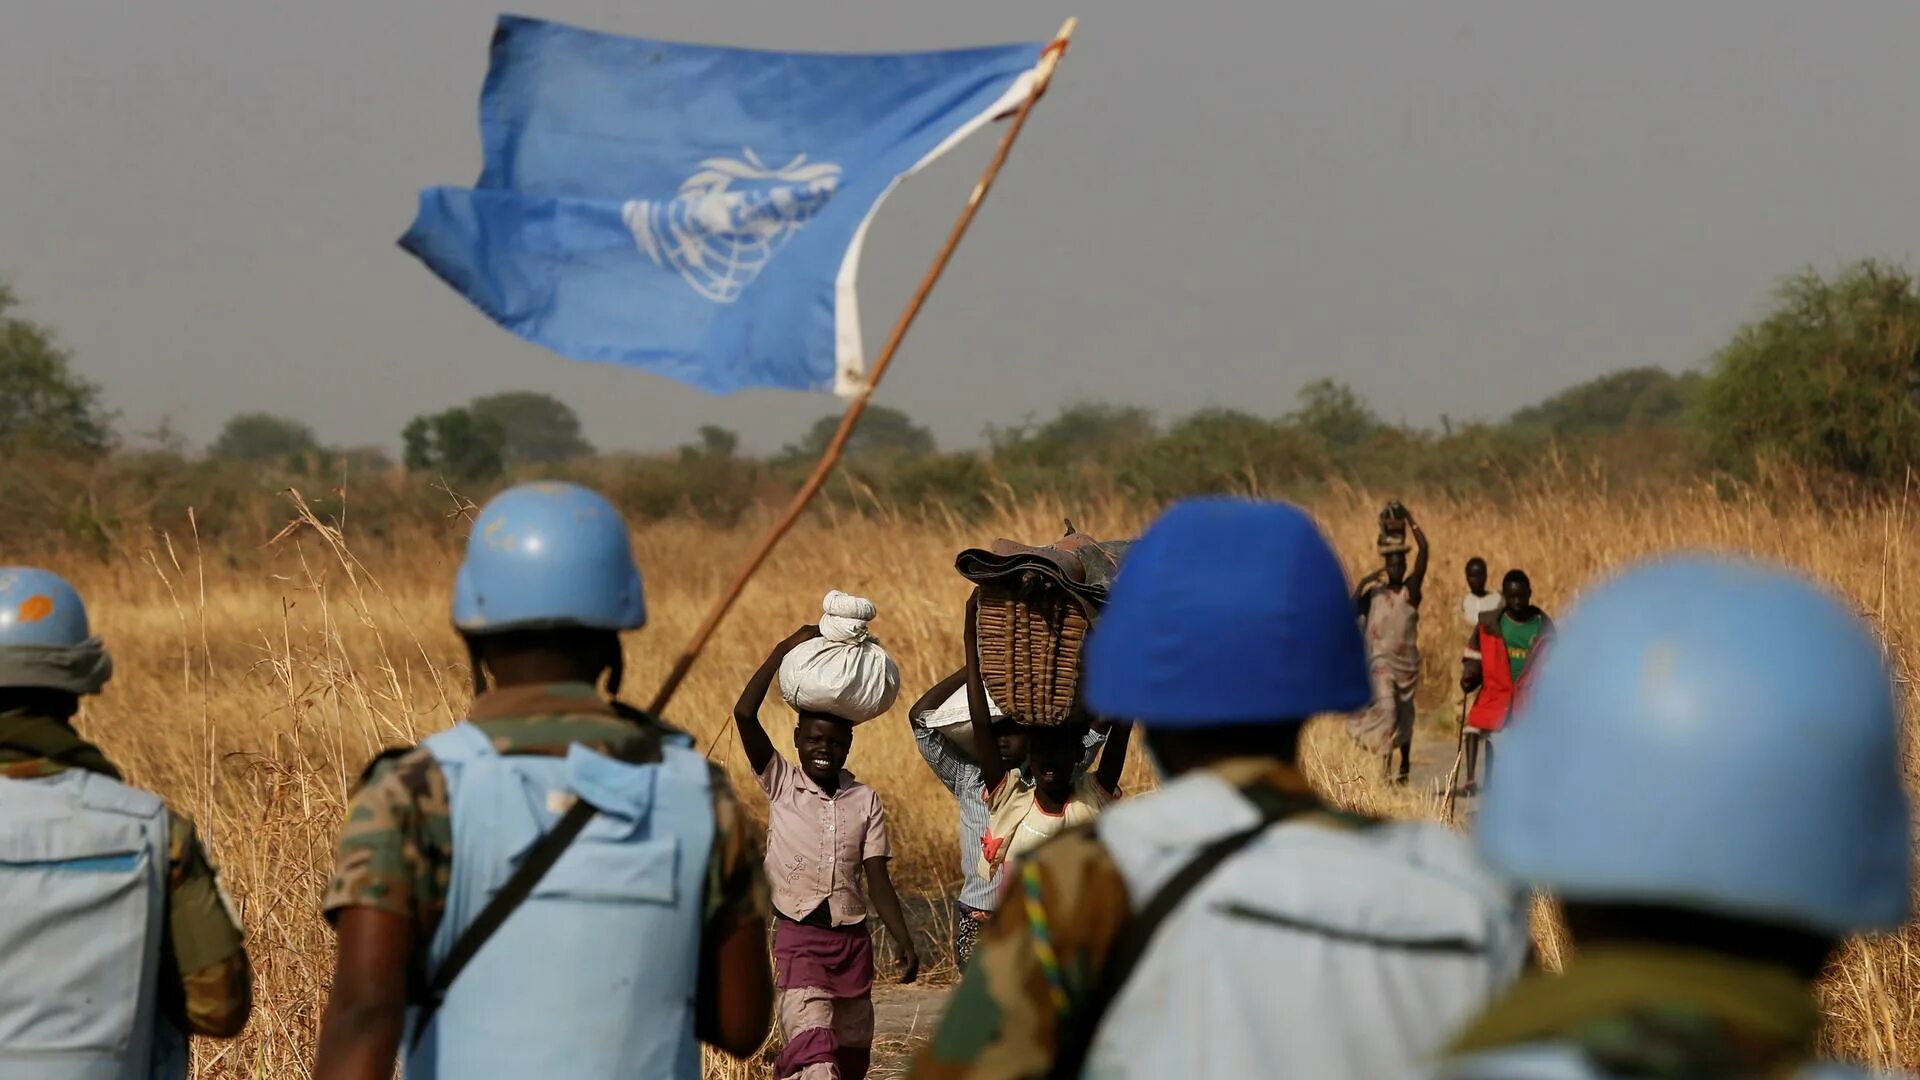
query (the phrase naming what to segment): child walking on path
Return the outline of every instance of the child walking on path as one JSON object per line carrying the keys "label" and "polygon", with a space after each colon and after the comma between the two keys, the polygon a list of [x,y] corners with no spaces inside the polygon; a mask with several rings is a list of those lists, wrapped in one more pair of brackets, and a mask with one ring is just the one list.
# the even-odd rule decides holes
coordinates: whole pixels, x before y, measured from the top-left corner
{"label": "child walking on path", "polygon": [[[838,713],[805,708],[806,695],[787,682],[819,677],[832,663],[784,664],[795,651],[822,638],[822,627],[804,626],[776,646],[745,687],[734,712],[742,746],[769,800],[770,826],[766,863],[776,915],[773,944],[779,1021],[784,1043],[773,1072],[778,1080],[862,1080],[871,1064],[873,953],[860,881],[863,871],[872,908],[895,941],[903,958],[902,982],[914,982],[920,964],[888,872],[890,853],[884,809],[877,793],[844,769],[856,725],[885,710],[897,688],[897,670],[878,707],[841,708]],[[757,714],[777,676],[800,718],[793,733],[798,765],[777,754]],[[878,645],[865,635],[865,619],[872,617],[872,605],[860,600],[844,622],[858,625],[827,636],[878,652]],[[830,596],[825,624],[835,621],[835,598]]]}

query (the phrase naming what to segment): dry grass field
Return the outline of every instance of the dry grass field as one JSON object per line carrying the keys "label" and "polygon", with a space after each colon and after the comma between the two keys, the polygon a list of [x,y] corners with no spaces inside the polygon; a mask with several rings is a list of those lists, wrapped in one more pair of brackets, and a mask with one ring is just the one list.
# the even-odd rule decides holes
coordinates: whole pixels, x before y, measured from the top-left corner
{"label": "dry grass field", "polygon": [[[364,760],[380,746],[411,742],[459,718],[468,698],[465,656],[445,617],[465,519],[450,513],[441,532],[350,552],[354,538],[308,526],[287,532],[262,559],[197,550],[191,531],[160,537],[122,561],[53,559],[82,589],[119,666],[116,679],[79,722],[139,782],[196,818],[245,917],[258,978],[257,1010],[244,1039],[198,1047],[197,1077],[305,1077],[331,965],[331,937],[316,909],[350,787]],[[859,731],[851,766],[886,798],[902,890],[936,895],[956,884],[952,802],[918,759],[904,720],[904,703],[959,661],[958,615],[967,590],[951,566],[956,550],[1003,534],[1038,541],[1055,535],[1064,512],[1096,535],[1129,535],[1144,523],[1148,507],[1027,507],[978,525],[870,518],[807,521],[790,537],[748,592],[667,713],[725,761],[749,802],[762,805],[726,722],[737,690],[771,643],[818,613],[821,594],[833,587],[873,597],[882,614],[875,628],[900,662],[905,682],[901,708]],[[1905,569],[1906,502],[1826,507],[1815,491],[1725,499],[1702,487],[1629,498],[1594,492],[1519,498],[1496,510],[1402,493],[1435,542],[1429,617],[1421,633],[1427,666],[1421,739],[1452,743],[1440,717],[1458,649],[1453,613],[1461,563],[1471,554],[1531,571],[1540,603],[1558,613],[1594,575],[1637,555],[1685,547],[1749,551],[1798,565],[1849,594],[1887,635],[1911,707],[1914,648],[1920,648],[1920,590]],[[647,578],[652,623],[628,640],[630,698],[644,699],[756,535],[671,522],[636,533],[637,553]],[[1920,940],[1910,933],[1853,947],[1829,978],[1825,998],[1834,1052],[1875,1064],[1920,1066]],[[1335,723],[1321,722],[1309,739],[1312,771],[1333,797],[1364,808],[1411,815],[1436,809],[1430,792],[1389,792]],[[1369,561],[1379,496],[1345,491],[1312,506],[1357,571]],[[1551,963],[1559,947],[1543,918],[1542,948]],[[716,1063],[711,1076],[766,1075]],[[1137,789],[1147,775],[1137,760],[1129,777]]]}

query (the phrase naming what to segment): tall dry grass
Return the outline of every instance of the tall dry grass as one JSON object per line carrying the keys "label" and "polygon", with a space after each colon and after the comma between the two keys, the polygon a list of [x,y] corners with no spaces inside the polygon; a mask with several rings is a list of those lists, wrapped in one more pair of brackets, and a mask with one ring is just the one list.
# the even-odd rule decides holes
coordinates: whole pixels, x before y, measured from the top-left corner
{"label": "tall dry grass", "polygon": [[[466,522],[457,500],[439,532],[356,552],[348,537],[310,523],[280,536],[263,572],[241,568],[261,561],[198,548],[190,528],[107,564],[79,557],[55,562],[88,596],[98,629],[114,652],[120,675],[79,721],[129,773],[196,819],[245,918],[258,979],[257,1010],[243,1039],[198,1046],[197,1077],[305,1077],[331,967],[332,939],[317,910],[344,808],[360,766],[378,747],[415,741],[459,718],[467,702],[465,653],[446,624],[448,592]],[[1705,488],[1675,488],[1658,496],[1546,491],[1493,508],[1404,493],[1435,543],[1430,609],[1421,637],[1427,659],[1422,738],[1452,758],[1444,704],[1460,634],[1452,610],[1466,556],[1530,570],[1542,605],[1559,610],[1596,574],[1635,556],[1689,546],[1749,552],[1795,564],[1851,595],[1887,635],[1908,699],[1920,608],[1901,553],[1908,526],[1905,500],[1826,507],[1814,491],[1724,498]],[[1146,521],[1148,507],[1115,505],[1005,509],[981,526],[876,517],[809,520],[781,547],[701,660],[668,713],[724,761],[748,802],[764,810],[726,721],[741,683],[773,642],[813,616],[830,586],[874,597],[882,614],[876,628],[899,661],[909,698],[959,663],[958,616],[967,589],[951,568],[956,550],[1001,535],[1039,540],[1055,535],[1065,512],[1096,535],[1130,535]],[[754,539],[755,532],[668,522],[635,533],[637,555],[647,575],[651,625],[629,639],[629,684],[638,698],[656,681]],[[1824,988],[1833,1051],[1874,1064],[1920,1066],[1920,959],[1911,933],[1852,946]],[[860,730],[850,765],[885,796],[902,890],[939,895],[958,881],[952,801],[920,762],[900,710]],[[1388,790],[1335,724],[1321,723],[1308,735],[1309,768],[1329,794],[1352,805],[1401,815],[1435,811],[1433,792]],[[1312,506],[1356,572],[1370,563],[1377,497],[1343,490]],[[715,1064],[710,1076],[766,1075],[763,1069]],[[1551,963],[1560,945],[1544,920],[1541,947]],[[1136,761],[1130,781],[1146,781]]]}

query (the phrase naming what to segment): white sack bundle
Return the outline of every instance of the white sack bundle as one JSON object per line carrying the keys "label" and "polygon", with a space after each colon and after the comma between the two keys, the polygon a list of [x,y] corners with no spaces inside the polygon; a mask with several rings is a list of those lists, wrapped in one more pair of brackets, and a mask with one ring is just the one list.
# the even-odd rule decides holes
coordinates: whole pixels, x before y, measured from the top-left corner
{"label": "white sack bundle", "polygon": [[[966,687],[963,683],[941,705],[923,711],[917,718],[922,726],[938,733],[970,760],[974,757],[975,747]],[[989,716],[997,721],[1006,715],[989,694],[987,700]]]}
{"label": "white sack bundle", "polygon": [[778,675],[783,699],[796,709],[831,714],[859,725],[886,712],[896,700],[900,679],[897,665],[867,628],[878,611],[870,601],[835,591],[826,594],[819,626],[822,636],[795,647],[782,661]]}
{"label": "white sack bundle", "polygon": [[[926,729],[941,730],[968,724],[971,719],[966,687],[963,683],[941,704],[921,712],[916,718]],[[989,716],[996,720],[1006,715],[989,694],[987,700]]]}

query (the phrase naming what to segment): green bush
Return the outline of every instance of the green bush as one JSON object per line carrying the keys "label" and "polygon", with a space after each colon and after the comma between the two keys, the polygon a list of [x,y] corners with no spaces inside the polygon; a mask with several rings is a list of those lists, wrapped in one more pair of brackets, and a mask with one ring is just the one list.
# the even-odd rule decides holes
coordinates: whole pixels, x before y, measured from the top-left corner
{"label": "green bush", "polygon": [[1772,459],[1872,483],[1900,482],[1920,450],[1920,296],[1908,271],[1869,261],[1850,266],[1830,280],[1808,271],[1781,286],[1773,312],[1744,328],[1715,356],[1713,372],[1702,390],[1695,416],[1711,451],[1722,466],[1746,471],[1759,459]]}

